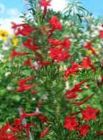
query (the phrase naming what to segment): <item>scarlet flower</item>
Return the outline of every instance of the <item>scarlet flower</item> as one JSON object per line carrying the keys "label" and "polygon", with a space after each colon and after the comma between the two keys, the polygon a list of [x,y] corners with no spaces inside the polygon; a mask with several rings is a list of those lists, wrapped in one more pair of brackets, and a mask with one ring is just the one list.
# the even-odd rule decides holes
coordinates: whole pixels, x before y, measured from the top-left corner
{"label": "scarlet flower", "polygon": [[103,39],[103,30],[100,30],[99,33],[99,38]]}
{"label": "scarlet flower", "polygon": [[67,68],[67,70],[66,70],[64,75],[66,78],[71,75],[75,74],[77,71],[78,73],[78,71],[80,67],[80,65],[74,62],[73,64],[72,62],[72,66]]}
{"label": "scarlet flower", "polygon": [[28,77],[24,79],[20,79],[18,83],[19,87],[18,85],[17,92],[23,92],[29,90],[33,87],[33,85],[27,84],[25,83],[28,81],[34,79],[32,77]]}
{"label": "scarlet flower", "polygon": [[91,42],[88,42],[84,45],[84,49],[85,48],[91,51],[92,53],[92,54],[96,55],[96,52],[94,48],[93,47]]}
{"label": "scarlet flower", "polygon": [[40,0],[40,4],[42,7],[46,7],[50,6],[50,0]]}
{"label": "scarlet flower", "polygon": [[38,48],[39,47],[34,44],[33,43],[32,39],[28,38],[30,39],[28,39],[25,41],[23,43],[24,46],[33,51],[36,51]]}
{"label": "scarlet flower", "polygon": [[30,35],[33,31],[34,30],[33,27],[28,24],[20,24],[12,23],[12,28],[13,28],[16,35],[19,35],[26,36]]}
{"label": "scarlet flower", "polygon": [[81,85],[86,81],[83,81],[77,84],[70,90],[69,90],[65,93],[66,97],[66,98],[71,99],[76,98],[77,97],[77,93],[80,92],[82,92]]}
{"label": "scarlet flower", "polygon": [[72,116],[66,116],[64,122],[64,128],[68,129],[68,130],[72,131],[77,129],[78,123],[76,119],[76,117]]}
{"label": "scarlet flower", "polygon": [[[6,123],[0,130],[0,140],[17,140],[17,137],[16,139],[15,134],[12,127],[9,123]],[[9,133],[8,131],[9,129]]]}
{"label": "scarlet flower", "polygon": [[87,121],[91,120],[95,120],[96,118],[96,116],[98,112],[98,110],[91,107],[92,106],[87,106],[87,108],[86,109],[82,111],[82,115],[83,119]]}
{"label": "scarlet flower", "polygon": [[57,48],[51,47],[50,49],[50,53],[49,53],[51,58],[54,60],[56,60],[58,62],[67,60],[70,56],[67,51],[62,48]]}
{"label": "scarlet flower", "polygon": [[80,126],[78,130],[79,130],[80,135],[84,137],[88,134],[90,127],[90,126],[86,124],[81,126]]}
{"label": "scarlet flower", "polygon": [[50,20],[49,22],[52,27],[53,30],[61,30],[62,29],[62,25],[56,16],[53,16]]}
{"label": "scarlet flower", "polygon": [[69,49],[71,45],[71,43],[70,39],[66,38],[62,41],[62,43],[63,47]]}
{"label": "scarlet flower", "polygon": [[62,44],[62,41],[57,39],[50,38],[48,41],[52,46],[57,46]]}
{"label": "scarlet flower", "polygon": [[49,127],[47,127],[41,132],[39,137],[42,138],[43,138],[47,135],[49,131]]}
{"label": "scarlet flower", "polygon": [[37,116],[39,120],[43,123],[47,123],[48,119],[47,117],[41,114],[40,114]]}
{"label": "scarlet flower", "polygon": [[84,57],[82,61],[81,66],[82,68],[87,69],[92,68],[95,72],[95,68],[92,63],[90,57]]}
{"label": "scarlet flower", "polygon": [[28,54],[29,53],[23,52],[19,52],[15,50],[12,50],[11,54],[10,55],[11,60],[12,59],[19,56],[24,56]]}
{"label": "scarlet flower", "polygon": [[29,81],[33,79],[33,77],[29,76],[31,77],[27,77],[23,79],[20,79],[18,83],[20,85],[22,85]]}
{"label": "scarlet flower", "polygon": [[23,64],[25,66],[30,66],[28,67],[32,68],[32,59],[30,58],[26,60],[25,60]]}
{"label": "scarlet flower", "polygon": [[23,92],[29,90],[34,86],[32,85],[26,84],[22,84],[24,85],[20,85],[17,89],[17,92]]}
{"label": "scarlet flower", "polygon": [[51,39],[48,40],[48,41],[51,45],[55,47],[56,46],[61,46],[66,49],[69,49],[71,45],[71,41],[67,38],[63,39],[65,40],[60,40],[51,38]]}

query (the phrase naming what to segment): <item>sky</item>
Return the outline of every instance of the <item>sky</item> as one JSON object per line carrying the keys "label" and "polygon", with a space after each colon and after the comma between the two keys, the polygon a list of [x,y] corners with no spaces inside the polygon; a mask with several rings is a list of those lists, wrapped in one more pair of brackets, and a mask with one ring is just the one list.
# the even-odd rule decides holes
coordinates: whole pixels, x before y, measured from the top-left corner
{"label": "sky", "polygon": [[[0,25],[4,27],[5,28],[9,29],[10,27],[10,22],[12,21],[19,22],[20,20],[19,15],[20,17],[20,13],[24,11],[25,7],[25,1],[28,1],[26,0],[0,0]],[[94,16],[103,16],[103,0],[80,0],[80,3],[81,1],[86,9],[87,9],[92,13],[93,13]],[[70,0],[52,0],[52,6],[54,9],[55,10],[62,10],[65,6],[66,2]]]}

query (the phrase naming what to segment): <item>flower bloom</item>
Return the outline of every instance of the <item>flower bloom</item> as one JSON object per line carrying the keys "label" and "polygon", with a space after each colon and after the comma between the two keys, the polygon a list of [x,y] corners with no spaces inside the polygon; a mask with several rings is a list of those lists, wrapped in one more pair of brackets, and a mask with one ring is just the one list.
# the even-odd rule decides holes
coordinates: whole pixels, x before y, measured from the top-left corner
{"label": "flower bloom", "polygon": [[62,48],[57,48],[51,47],[50,49],[50,53],[49,54],[52,59],[58,62],[67,60],[70,56],[67,51]]}
{"label": "flower bloom", "polygon": [[67,68],[67,70],[66,70],[64,75],[66,78],[71,75],[75,74],[77,71],[78,73],[78,71],[80,67],[80,65],[74,62],[73,64],[72,62],[72,66]]}
{"label": "flower bloom", "polygon": [[49,127],[47,127],[41,132],[39,137],[42,138],[43,138],[47,135],[49,131]]}
{"label": "flower bloom", "polygon": [[32,77],[27,77],[27,78],[19,80],[18,85],[19,85],[17,89],[17,92],[23,92],[29,90],[34,86],[30,84],[25,83],[28,81],[32,79]]}
{"label": "flower bloom", "polygon": [[78,130],[79,130],[80,135],[84,137],[88,134],[90,127],[89,125],[85,124],[81,126],[80,126]]}
{"label": "flower bloom", "polygon": [[69,38],[65,38],[64,40],[61,40],[50,38],[48,41],[50,45],[55,46],[53,47],[57,46],[61,46],[66,49],[69,49],[71,45],[71,42]]}
{"label": "flower bloom", "polygon": [[40,0],[40,6],[44,7],[45,8],[46,6],[46,9],[49,5],[50,7],[50,0]]}
{"label": "flower bloom", "polygon": [[83,119],[87,121],[91,120],[95,120],[96,118],[96,116],[98,112],[98,110],[91,107],[92,106],[87,106],[87,108],[86,109],[82,111],[82,115]]}
{"label": "flower bloom", "polygon": [[19,43],[19,39],[15,36],[13,36],[13,38],[11,40],[11,44],[16,47]]}
{"label": "flower bloom", "polygon": [[53,30],[61,30],[62,29],[62,25],[56,16],[53,16],[50,20],[49,22],[52,27]]}
{"label": "flower bloom", "polygon": [[76,119],[76,117],[72,116],[66,116],[64,122],[64,128],[68,129],[68,130],[72,131],[77,129],[78,123]]}
{"label": "flower bloom", "polygon": [[85,48],[91,51],[92,53],[92,54],[96,55],[96,52],[94,48],[93,47],[91,42],[88,42],[84,45],[84,49]]}
{"label": "flower bloom", "polygon": [[99,33],[99,38],[103,39],[103,30],[100,30]]}
{"label": "flower bloom", "polygon": [[77,93],[80,92],[82,92],[81,85],[86,81],[83,81],[77,84],[70,90],[69,90],[65,93],[66,97],[66,98],[71,99],[76,98],[77,97]]}
{"label": "flower bloom", "polygon": [[33,43],[32,39],[28,38],[27,40],[23,42],[23,45],[27,48],[33,51],[37,50],[38,48],[39,47],[34,44]]}
{"label": "flower bloom", "polygon": [[11,60],[12,59],[19,56],[24,56],[28,54],[27,52],[19,52],[15,50],[12,50],[11,54],[10,55]]}
{"label": "flower bloom", "polygon": [[95,68],[91,61],[90,57],[84,57],[82,61],[81,66],[82,68],[86,69],[93,68],[91,69],[95,71]]}
{"label": "flower bloom", "polygon": [[9,34],[6,30],[4,30],[0,29],[0,40],[4,40],[3,41],[7,40],[7,38]]}
{"label": "flower bloom", "polygon": [[17,138],[15,136],[15,132],[12,126],[8,123],[4,125],[0,130],[0,140],[17,140]]}
{"label": "flower bloom", "polygon": [[34,30],[33,27],[28,24],[18,24],[12,23],[12,27],[14,30],[15,35],[29,36],[33,31]]}

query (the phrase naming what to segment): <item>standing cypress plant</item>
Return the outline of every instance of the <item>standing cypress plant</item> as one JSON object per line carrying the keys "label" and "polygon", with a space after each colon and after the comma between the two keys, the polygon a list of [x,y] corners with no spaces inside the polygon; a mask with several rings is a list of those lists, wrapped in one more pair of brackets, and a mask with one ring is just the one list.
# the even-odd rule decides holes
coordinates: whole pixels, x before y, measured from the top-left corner
{"label": "standing cypress plant", "polygon": [[[15,88],[13,92],[20,95],[20,102],[16,106],[18,109],[18,117],[13,120],[12,123],[7,123],[1,128],[0,135],[0,139],[14,140],[18,139],[37,140],[41,139],[48,140],[61,140],[86,139],[90,140],[95,138],[95,136],[99,134],[99,130],[97,130],[96,126],[102,124],[101,118],[99,121],[100,111],[101,108],[97,105],[100,101],[98,96],[101,94],[102,90],[100,83],[102,84],[103,80],[102,75],[102,71],[100,59],[101,57],[95,45],[96,44],[101,44],[103,37],[103,30],[98,29],[98,33],[94,36],[92,36],[93,32],[90,25],[89,28],[82,26],[84,25],[82,21],[81,14],[77,14],[76,22],[74,22],[72,12],[72,6],[69,13],[72,18],[68,19],[67,11],[63,14],[58,12],[58,13],[48,9],[51,4],[51,0],[42,0],[38,1],[28,0],[29,8],[28,13],[23,15],[24,23],[19,24],[13,23],[12,27],[16,36],[20,37],[22,45],[16,49],[12,49],[10,56],[10,60],[13,65],[17,64],[17,70],[13,71],[14,84]],[[85,11],[85,9],[81,7],[79,9],[77,6],[77,9]],[[94,104],[96,100],[97,104]],[[98,133],[95,133],[96,130]],[[88,34],[90,35],[88,38]]]}

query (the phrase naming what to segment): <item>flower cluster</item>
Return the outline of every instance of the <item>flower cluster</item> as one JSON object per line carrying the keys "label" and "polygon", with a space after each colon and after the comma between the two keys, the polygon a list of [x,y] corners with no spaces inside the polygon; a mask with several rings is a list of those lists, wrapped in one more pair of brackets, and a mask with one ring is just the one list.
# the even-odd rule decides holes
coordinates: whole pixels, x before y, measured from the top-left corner
{"label": "flower cluster", "polygon": [[[51,4],[51,0],[40,0],[38,4],[41,8],[40,12],[40,17],[32,23],[32,20],[27,22],[18,24],[12,22],[12,28],[14,32],[13,39],[10,39],[12,46],[18,46],[19,38],[21,43],[19,47],[14,48],[14,47],[11,48],[9,56],[11,64],[21,64],[16,66],[17,72],[12,73],[11,77],[13,78],[14,86],[14,90],[10,93],[15,93],[20,96],[20,101],[18,105],[20,117],[14,119],[13,123],[6,123],[0,130],[0,140],[15,140],[19,139],[19,136],[25,136],[29,139],[33,139],[33,137],[39,139],[47,137],[47,140],[49,135],[49,133],[52,138],[56,137],[56,139],[67,139],[67,133],[69,137],[69,132],[75,131],[78,137],[86,137],[89,132],[92,131],[91,127],[90,122],[96,120],[98,116],[100,111],[90,103],[90,99],[94,98],[94,90],[92,91],[92,84],[95,82],[94,86],[97,84],[96,78],[94,76],[98,70],[99,71],[97,63],[99,56],[94,45],[92,41],[88,41],[84,40],[80,45],[80,41],[73,42],[71,35],[73,33],[69,32],[66,36],[64,30],[65,29],[64,25],[57,15],[53,15],[47,16],[48,8]],[[100,30],[99,33],[98,40],[102,40],[103,36],[103,31]],[[88,77],[88,73],[95,74],[91,77]],[[86,92],[87,90],[92,92],[88,96]],[[87,54],[87,50],[91,52],[91,56]],[[67,82],[70,85],[66,88],[65,86]],[[4,36],[9,36],[5,31]],[[28,105],[23,101],[29,102],[29,105]],[[85,74],[83,76],[79,77],[81,74]],[[103,82],[103,78],[101,78],[101,82]],[[96,91],[96,87],[93,87]],[[63,133],[60,131],[63,130]],[[80,57],[78,57],[80,53]],[[4,38],[1,39],[5,40]],[[30,112],[32,113],[25,113]]]}

